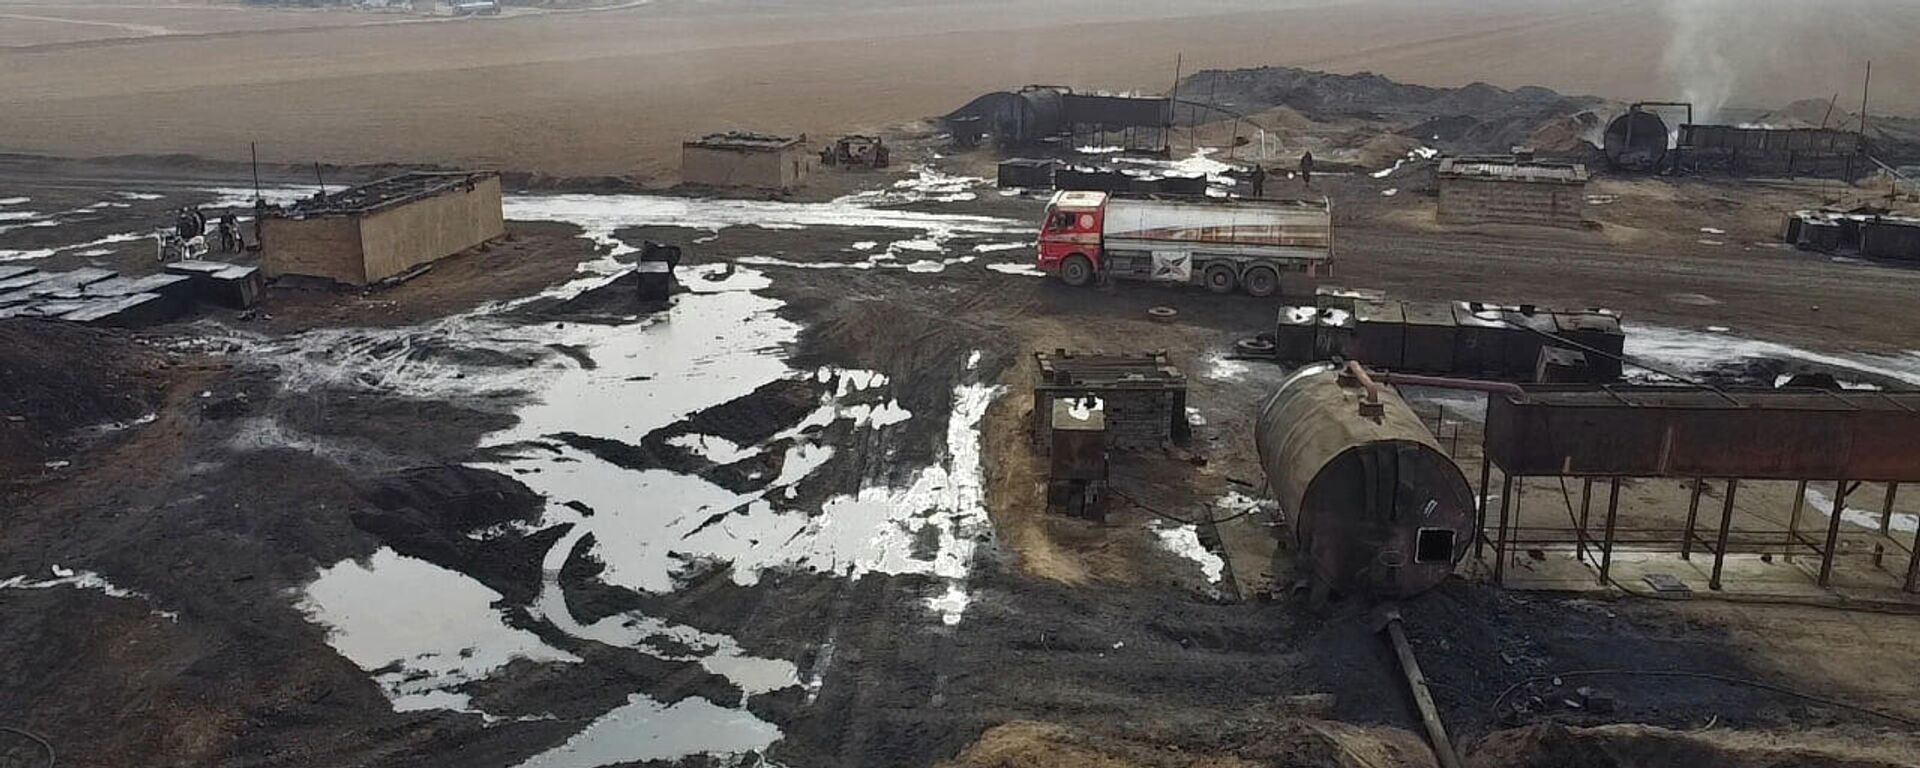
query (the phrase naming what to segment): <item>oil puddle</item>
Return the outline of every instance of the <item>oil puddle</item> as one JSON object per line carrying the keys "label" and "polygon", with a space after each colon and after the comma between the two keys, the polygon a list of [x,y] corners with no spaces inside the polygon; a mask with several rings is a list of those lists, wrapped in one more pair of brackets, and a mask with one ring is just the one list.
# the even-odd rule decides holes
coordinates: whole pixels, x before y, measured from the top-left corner
{"label": "oil puddle", "polygon": [[311,620],[329,628],[330,646],[371,674],[397,711],[444,709],[481,714],[456,687],[485,678],[515,658],[553,662],[579,662],[578,657],[548,646],[532,633],[507,626],[493,604],[503,596],[463,574],[383,548],[363,562],[348,560],[323,569],[298,597],[297,605]]}
{"label": "oil puddle", "polygon": [[[1891,355],[1841,355],[1818,352],[1775,342],[1746,338],[1722,332],[1703,332],[1660,326],[1632,324],[1625,326],[1625,355],[1687,374],[1711,374],[1754,361],[1781,360],[1831,367],[1881,377],[1911,386],[1920,386],[1920,350]],[[1630,369],[1629,376],[1647,377],[1655,374],[1634,374]]]}

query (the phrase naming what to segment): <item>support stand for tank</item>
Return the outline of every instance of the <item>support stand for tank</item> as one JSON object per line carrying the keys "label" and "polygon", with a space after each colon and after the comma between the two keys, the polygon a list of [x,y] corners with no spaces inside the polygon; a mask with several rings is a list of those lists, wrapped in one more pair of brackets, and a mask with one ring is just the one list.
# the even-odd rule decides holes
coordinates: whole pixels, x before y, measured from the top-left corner
{"label": "support stand for tank", "polygon": [[1476,514],[1474,533],[1474,551],[1476,560],[1484,560],[1485,529],[1487,518],[1490,489],[1491,461],[1486,457],[1483,443],[1479,492],[1479,502]]}
{"label": "support stand for tank", "polygon": [[1618,476],[1610,479],[1608,506],[1603,539],[1601,561],[1599,573],[1599,583],[1603,584],[1609,583],[1612,550],[1615,538],[1619,496],[1621,480]]}
{"label": "support stand for tank", "polygon": [[1785,558],[1789,563],[1794,559],[1793,551],[1801,543],[1798,531],[1798,523],[1804,504],[1808,481],[1802,480],[1797,483],[1787,529],[1787,548]]}
{"label": "support stand for tank", "polygon": [[1721,521],[1714,551],[1714,561],[1709,584],[1710,590],[1721,590],[1721,578],[1730,532],[1731,518],[1734,510],[1735,498],[1739,480],[1730,478],[1727,482]]}
{"label": "support stand for tank", "polygon": [[1459,759],[1439,715],[1427,682],[1407,638],[1401,616],[1396,608],[1387,608],[1383,613],[1380,623],[1393,646],[1401,668],[1425,729],[1432,749],[1441,768],[1459,768]]}
{"label": "support stand for tank", "polygon": [[1587,558],[1586,540],[1589,528],[1593,481],[1591,477],[1584,477],[1582,483],[1581,504],[1576,535],[1576,544],[1579,562],[1584,565]]}
{"label": "support stand for tank", "polygon": [[1504,571],[1507,549],[1508,516],[1513,494],[1514,478],[1503,473],[1503,488],[1497,533],[1494,548],[1495,559],[1494,574],[1494,583],[1504,584]]}
{"label": "support stand for tank", "polygon": [[1818,584],[1822,589],[1830,585],[1833,563],[1848,490],[1847,480],[1840,480],[1837,484],[1835,496],[1829,516],[1830,520],[1825,545],[1821,552],[1822,558]]}
{"label": "support stand for tank", "polygon": [[1699,504],[1703,489],[1703,482],[1701,478],[1694,478],[1691,483],[1690,499],[1680,556],[1682,560],[1690,560],[1691,552],[1694,544]]}

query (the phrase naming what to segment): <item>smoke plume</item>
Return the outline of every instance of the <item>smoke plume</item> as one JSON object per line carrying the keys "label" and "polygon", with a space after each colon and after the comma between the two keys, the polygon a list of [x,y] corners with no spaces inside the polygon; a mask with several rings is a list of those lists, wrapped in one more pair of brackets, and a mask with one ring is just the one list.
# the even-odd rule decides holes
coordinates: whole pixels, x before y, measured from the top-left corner
{"label": "smoke plume", "polygon": [[1683,100],[1693,104],[1696,122],[1708,123],[1732,98],[1739,80],[1739,69],[1735,62],[1741,38],[1749,26],[1744,17],[1756,11],[1754,4],[1731,0],[1665,0],[1663,8],[1671,34],[1662,59],[1663,72],[1669,83],[1678,88]]}

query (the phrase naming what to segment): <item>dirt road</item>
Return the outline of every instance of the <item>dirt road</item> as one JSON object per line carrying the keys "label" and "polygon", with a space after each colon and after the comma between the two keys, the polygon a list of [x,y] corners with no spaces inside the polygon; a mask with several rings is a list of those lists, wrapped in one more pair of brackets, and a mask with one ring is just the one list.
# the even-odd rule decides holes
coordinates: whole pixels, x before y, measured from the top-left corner
{"label": "dirt road", "polygon": [[[1528,0],[1494,2],[1387,0],[1341,3],[1228,0],[1176,4],[1133,2],[931,2],[908,4],[735,2],[697,5],[666,1],[618,11],[438,23],[235,29],[67,44],[52,30],[45,45],[0,49],[0,150],[92,155],[185,153],[243,160],[251,141],[272,161],[360,163],[411,161],[577,175],[631,175],[671,183],[680,141],[709,131],[742,128],[823,135],[876,130],[947,112],[980,93],[1040,81],[1090,88],[1160,92],[1173,82],[1176,55],[1187,69],[1289,64],[1346,72],[1369,70],[1424,84],[1538,85],[1629,100],[1681,98],[1696,89],[1666,63],[1671,46],[1700,53],[1727,98],[1770,106],[1844,91],[1850,104],[1866,59],[1877,60],[1878,109],[1917,109],[1919,58],[1905,42],[1920,25],[1920,8],[1893,0],[1855,0],[1811,6],[1780,2],[1766,15],[1742,6],[1706,31],[1727,35],[1677,40],[1663,0],[1573,6]],[[130,24],[152,24],[149,11],[127,11]]]}

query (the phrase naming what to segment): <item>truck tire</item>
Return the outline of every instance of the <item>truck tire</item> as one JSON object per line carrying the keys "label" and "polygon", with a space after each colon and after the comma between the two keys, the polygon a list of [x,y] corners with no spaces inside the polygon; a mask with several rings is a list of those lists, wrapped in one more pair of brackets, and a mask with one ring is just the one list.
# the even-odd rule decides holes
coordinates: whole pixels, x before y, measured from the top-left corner
{"label": "truck tire", "polygon": [[1232,266],[1224,263],[1217,263],[1206,268],[1203,274],[1203,280],[1206,287],[1215,294],[1227,294],[1233,292],[1236,287],[1238,279]]}
{"label": "truck tire", "polygon": [[1249,295],[1258,298],[1266,298],[1274,295],[1279,291],[1280,279],[1276,270],[1268,266],[1256,266],[1247,270],[1242,281],[1245,292]]}
{"label": "truck tire", "polygon": [[1090,261],[1083,255],[1075,254],[1067,257],[1062,263],[1060,271],[1060,277],[1067,285],[1075,287],[1084,287],[1091,284],[1094,278],[1094,272]]}

